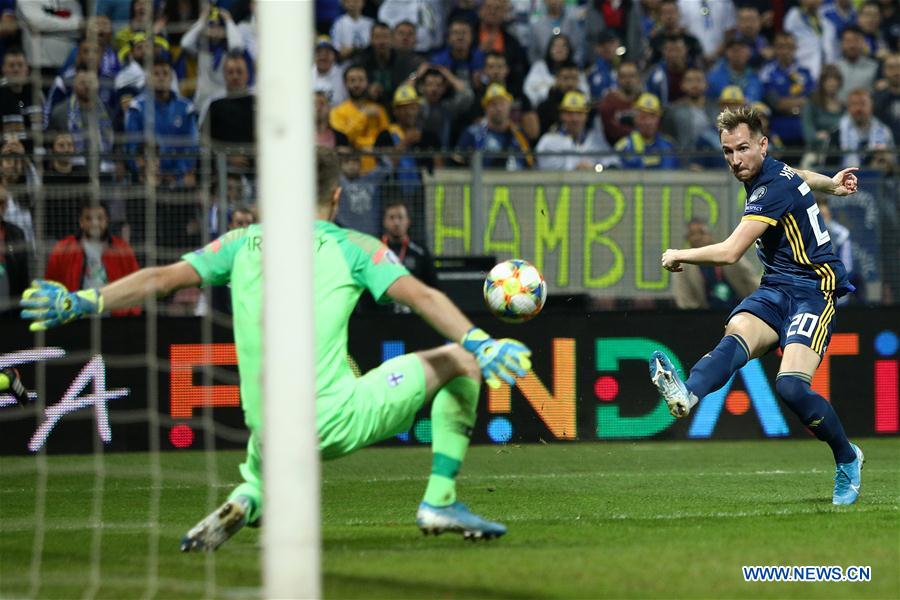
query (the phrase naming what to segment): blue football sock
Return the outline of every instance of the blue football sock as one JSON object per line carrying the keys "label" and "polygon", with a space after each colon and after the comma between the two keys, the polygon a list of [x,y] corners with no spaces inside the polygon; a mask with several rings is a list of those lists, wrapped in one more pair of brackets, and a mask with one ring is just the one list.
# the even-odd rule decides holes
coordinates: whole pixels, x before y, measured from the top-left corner
{"label": "blue football sock", "polygon": [[857,456],[847,438],[842,425],[831,404],[820,395],[811,390],[809,375],[797,372],[781,372],[776,379],[776,391],[783,400],[819,440],[826,442],[832,450],[836,463],[848,463],[856,460]]}
{"label": "blue football sock", "polygon": [[747,363],[749,359],[749,349],[742,337],[736,334],[729,334],[722,339],[715,349],[700,359],[692,368],[688,379],[685,383],[687,389],[699,399],[722,387],[734,373]]}

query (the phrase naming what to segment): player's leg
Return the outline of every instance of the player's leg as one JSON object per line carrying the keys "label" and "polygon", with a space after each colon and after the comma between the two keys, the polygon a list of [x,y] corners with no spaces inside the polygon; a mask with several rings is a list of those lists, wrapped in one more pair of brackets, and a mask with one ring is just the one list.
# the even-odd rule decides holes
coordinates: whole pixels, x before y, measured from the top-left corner
{"label": "player's leg", "polygon": [[736,371],[742,367],[751,359],[762,355],[769,351],[779,340],[778,332],[769,324],[783,321],[780,292],[767,287],[762,287],[744,300],[731,314],[726,325],[726,334],[715,348],[700,359],[691,370],[688,379],[683,382],[670,359],[661,351],[654,352],[650,360],[650,371],[651,379],[667,402],[673,415],[684,418],[698,401],[708,394],[722,387]]}
{"label": "player's leg", "polygon": [[808,304],[801,306],[797,313],[801,319],[792,319],[776,384],[776,391],[785,403],[800,419],[818,439],[828,444],[832,451],[836,465],[835,483],[833,495],[833,504],[852,504],[857,499],[861,480],[860,473],[864,459],[862,451],[848,440],[841,423],[831,404],[823,397],[811,389],[812,377],[825,351],[832,327],[833,305],[829,299],[820,311],[812,312]]}
{"label": "player's leg", "polygon": [[484,519],[470,511],[456,499],[456,479],[468,449],[472,431],[475,423],[480,390],[481,374],[474,356],[457,345],[453,344],[418,353],[425,373],[427,398],[433,397],[431,413],[432,437],[432,468],[424,496],[417,512],[417,524],[423,532],[437,534],[447,531],[459,533],[470,539],[499,537],[507,531],[504,525]]}

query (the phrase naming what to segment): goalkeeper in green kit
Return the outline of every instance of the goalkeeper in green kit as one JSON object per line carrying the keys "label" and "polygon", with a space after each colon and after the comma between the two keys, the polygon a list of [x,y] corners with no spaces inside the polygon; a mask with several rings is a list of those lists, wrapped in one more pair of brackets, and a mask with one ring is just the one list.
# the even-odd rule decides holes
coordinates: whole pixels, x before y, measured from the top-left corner
{"label": "goalkeeper in green kit", "polygon": [[[474,326],[445,295],[413,278],[384,244],[368,235],[334,225],[340,194],[338,157],[333,150],[317,148],[317,217],[314,241],[317,430],[321,455],[324,459],[338,458],[408,430],[421,406],[431,399],[433,461],[425,493],[416,515],[417,526],[425,533],[457,532],[468,538],[491,538],[503,535],[507,528],[473,513],[457,500],[455,483],[475,421],[481,378],[494,388],[504,381],[512,385],[530,369],[530,351],[522,343],[507,339],[496,340]],[[153,295],[163,296],[183,287],[231,283],[235,341],[239,366],[242,409],[250,434],[246,461],[239,468],[244,481],[230,495],[227,501],[183,536],[181,550],[215,550],[243,526],[257,524],[263,512],[262,473],[262,273],[263,229],[258,225],[232,231],[170,266],[146,268],[99,289],[70,292],[56,282],[38,281],[22,295],[23,318],[31,319],[33,331],[67,323],[75,318],[134,305]],[[391,359],[357,379],[347,363],[348,320],[361,294],[366,289],[378,300],[399,302],[410,306],[441,335],[460,342]]]}

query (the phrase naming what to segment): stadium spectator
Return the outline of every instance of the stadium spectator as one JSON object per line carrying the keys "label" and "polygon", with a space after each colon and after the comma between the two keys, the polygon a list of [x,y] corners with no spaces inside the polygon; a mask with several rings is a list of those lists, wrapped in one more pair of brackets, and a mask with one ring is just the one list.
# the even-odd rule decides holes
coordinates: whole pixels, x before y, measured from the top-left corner
{"label": "stadium spectator", "polygon": [[421,127],[424,134],[436,140],[439,148],[451,148],[458,137],[458,131],[462,128],[462,124],[474,104],[474,93],[465,82],[451,73],[447,68],[436,65],[432,68],[425,69],[417,81],[421,81],[420,90],[423,100],[421,115]]}
{"label": "stadium spectator", "polygon": [[133,100],[126,115],[125,128],[131,140],[132,149],[138,141],[144,138],[147,111],[152,109],[154,113],[153,125],[160,152],[164,155],[179,154],[187,154],[187,156],[165,156],[160,160],[159,168],[163,181],[176,182],[191,188],[196,185],[196,160],[191,154],[195,153],[199,138],[194,108],[190,102],[172,91],[171,87],[172,77],[172,66],[163,58],[155,58],[151,76],[151,89],[147,89]]}
{"label": "stadium spectator", "polygon": [[98,77],[95,71],[85,65],[77,68],[70,95],[54,107],[49,120],[49,129],[56,131],[67,131],[72,134],[76,153],[87,156],[91,161],[99,159],[100,172],[110,173],[113,169],[113,163],[103,156],[111,152],[113,148],[114,138],[113,122],[106,107],[98,95]]}
{"label": "stadium spectator", "polygon": [[554,85],[549,90],[545,99],[537,105],[537,110],[541,134],[546,133],[559,119],[559,110],[560,104],[567,93],[574,91],[579,91],[583,94],[588,93],[580,86],[585,83],[583,75],[575,64],[569,61],[557,67]]}
{"label": "stadium spectator", "polygon": [[873,107],[875,116],[890,127],[895,143],[900,143],[900,53],[894,53],[887,56],[883,63],[883,72],[885,79],[885,87],[873,93]]}
{"label": "stadium spectator", "polygon": [[770,126],[772,114],[772,109],[762,101],[753,103],[749,106],[757,111],[759,117],[764,131],[768,131],[769,148],[768,151],[769,155],[779,159],[784,155],[786,147],[778,134],[770,131]]}
{"label": "stadium spectator", "polygon": [[5,220],[19,227],[24,233],[29,244],[34,245],[35,239],[31,207],[39,185],[39,179],[36,170],[27,156],[24,145],[16,138],[7,138],[0,150],[0,184],[7,199],[4,215]]}
{"label": "stadium spectator", "polygon": [[344,146],[349,147],[349,142],[344,134],[335,130],[331,127],[329,122],[330,108],[327,95],[324,91],[316,91],[314,97],[315,125],[316,145],[331,148],[335,148],[339,146]]}
{"label": "stadium spectator", "polygon": [[75,160],[75,146],[72,134],[67,131],[48,132],[49,143],[49,152],[42,175],[44,211],[42,233],[44,239],[57,240],[71,232],[72,224],[78,222],[80,207],[80,199],[89,181],[88,172],[85,168],[83,159]]}
{"label": "stadium spectator", "polygon": [[698,39],[683,27],[677,0],[662,0],[659,7],[659,14],[658,27],[650,38],[650,44],[651,52],[650,63],[655,64],[663,59],[663,46],[667,38],[671,36],[681,36],[687,48],[688,62],[692,65],[699,65],[703,57],[703,49]]}
{"label": "stadium spectator", "polygon": [[881,30],[881,9],[879,3],[874,0],[868,0],[862,4],[859,8],[857,23],[865,36],[865,40],[869,50],[867,54],[872,57],[880,60],[884,58],[890,51]]}
{"label": "stadium spectator", "polygon": [[844,105],[838,94],[842,86],[843,76],[840,69],[834,65],[825,65],[820,76],[818,83],[808,102],[803,105],[802,112],[803,135],[807,148],[817,152],[827,149],[832,134],[837,128],[844,111]]}
{"label": "stadium spectator", "polygon": [[328,34],[333,26],[334,21],[341,15],[341,7],[338,0],[315,0],[314,9],[316,24],[316,32],[321,35]]}
{"label": "stadium spectator", "polygon": [[852,90],[848,95],[846,114],[841,117],[837,130],[832,134],[831,143],[831,148],[839,149],[842,166],[869,165],[874,153],[880,150],[891,149],[894,145],[894,140],[890,129],[873,115],[873,107],[870,91],[865,89]]}
{"label": "stadium spectator", "polygon": [[690,157],[690,166],[694,168],[707,169],[719,168],[727,166],[723,156],[719,134],[715,126],[715,116],[726,110],[735,110],[745,105],[747,101],[740,87],[732,85],[723,89],[718,100],[718,108],[711,116],[712,125],[700,133],[691,148],[696,154]]}
{"label": "stadium spectator", "polygon": [[602,129],[597,130],[597,124],[603,123],[596,117],[594,127],[588,127],[590,104],[586,96],[578,91],[569,91],[563,98],[559,107],[559,126],[542,135],[536,147],[538,168],[542,170],[570,171],[577,170],[594,170],[598,164],[607,166],[613,163],[615,158],[611,156],[611,148],[605,138]]}
{"label": "stadium spectator", "polygon": [[467,21],[472,25],[473,29],[477,29],[479,19],[478,14],[480,0],[454,0],[448,16],[448,22],[458,19],[463,19]]}
{"label": "stadium spectator", "polygon": [[[185,32],[196,22],[200,15],[200,3],[193,0],[168,0],[162,3],[162,11],[157,21],[164,24],[168,39],[173,48],[181,46],[181,40]],[[219,6],[230,8],[223,2],[218,2]]]}
{"label": "stadium spectator", "polygon": [[880,28],[886,44],[890,52],[896,52],[900,51],[900,9],[897,5],[896,0],[879,0],[880,12]]}
{"label": "stadium spectator", "polygon": [[83,23],[81,3],[77,0],[18,0],[16,7],[18,20],[21,26],[23,48],[31,68],[40,70],[45,84],[49,83],[63,64],[78,40],[78,35]]}
{"label": "stadium spectator", "polygon": [[789,9],[784,18],[783,29],[794,37],[797,46],[796,59],[800,66],[810,73],[814,83],[818,78],[823,64],[831,64],[838,58],[831,54],[833,47],[827,42],[837,35],[830,20],[821,18],[819,11],[822,0],[799,0],[798,5]]}
{"label": "stadium spectator", "polygon": [[[337,51],[328,36],[321,35],[317,38],[314,55],[314,64],[312,74],[312,86],[314,91],[322,91],[327,95],[330,105],[334,106],[345,101],[348,96],[344,82],[343,71],[337,63]],[[375,37],[373,29],[372,40],[374,49]]]}
{"label": "stadium spectator", "polygon": [[572,44],[572,59],[577,65],[582,65],[584,60],[584,35],[579,16],[579,12],[574,6],[567,6],[565,0],[543,0],[545,12],[532,19],[529,27],[530,31],[529,37],[530,41],[527,45],[529,61],[533,64],[545,57],[551,39],[560,34],[565,36]]}
{"label": "stadium spectator", "polygon": [[[388,25],[376,21],[372,28],[371,35],[371,46],[359,54],[355,64],[362,66],[365,70],[369,84],[368,95],[369,99],[381,103],[384,107],[388,106],[397,87],[406,81],[410,74],[414,72],[419,64],[419,60],[414,54],[399,52],[392,47],[392,35]],[[332,100],[332,105],[337,104]]]}
{"label": "stadium spectator", "polygon": [[611,30],[619,39],[624,41],[623,47],[624,51],[622,59],[636,62],[644,60],[647,41],[643,25],[643,15],[641,4],[638,0],[594,0],[585,4],[584,24],[585,36],[585,48],[590,51],[590,55],[585,57],[586,63],[592,63],[595,58],[593,50],[602,31]]}
{"label": "stadium spectator", "polygon": [[29,77],[30,69],[24,53],[20,48],[9,48],[3,57],[2,68],[2,79],[0,79],[0,120],[2,120],[2,131],[3,139],[16,138],[28,147],[32,150],[33,136],[43,129],[43,94],[39,87],[34,90]]}
{"label": "stadium spectator", "polygon": [[[721,266],[683,265],[684,272],[682,276],[672,278],[672,290],[676,306],[680,309],[731,310],[744,298],[757,289],[760,277],[752,262],[745,255],[733,264]],[[688,223],[685,238],[690,248],[698,248],[712,244],[716,241],[712,235],[705,219],[693,218]]]}
{"label": "stadium spectator", "polygon": [[850,90],[861,88],[872,89],[879,69],[879,62],[866,55],[868,50],[862,30],[855,26],[846,26],[841,35],[841,55],[836,64],[841,73],[843,79],[841,88],[839,92],[839,98],[841,102],[846,102],[847,96]]}
{"label": "stadium spectator", "polygon": [[[572,48],[569,39],[562,35],[557,35],[550,40],[544,58],[532,64],[524,82],[523,91],[533,106],[537,106],[547,99],[551,89],[558,86],[558,72],[562,66],[574,68],[578,88],[584,93],[590,93],[586,78],[572,58]],[[557,104],[561,97],[556,99]]]}
{"label": "stadium spectator", "polygon": [[225,59],[223,71],[226,86],[224,95],[212,99],[207,109],[200,113],[201,128],[214,143],[235,144],[252,144],[255,140],[255,114],[256,98],[254,93],[248,88],[249,72],[246,55],[243,51],[231,51]]}
{"label": "stadium spectator", "polygon": [[362,14],[363,6],[366,0],[341,0],[341,5],[345,11],[334,23],[331,30],[330,36],[338,52],[341,61],[351,58],[354,53],[369,46],[371,30],[374,20]]}
{"label": "stadium spectator", "polygon": [[84,167],[83,162],[73,160],[76,150],[73,134],[65,130],[49,131],[50,153],[42,174],[42,183],[49,188],[59,185],[84,184],[89,182],[88,172]]}
{"label": "stadium spectator", "polygon": [[[438,287],[438,281],[433,258],[424,244],[415,242],[410,235],[411,220],[407,205],[403,201],[394,200],[385,203],[383,214],[381,241],[393,252],[410,273],[432,287]],[[411,312],[409,308],[398,304],[394,304],[395,312],[407,313]]]}
{"label": "stadium spectator", "polygon": [[663,60],[652,69],[647,77],[646,90],[660,98],[661,102],[665,105],[678,100],[682,96],[681,82],[685,72],[689,66],[687,48],[683,38],[677,34],[667,37],[663,45]]}
{"label": "stadium spectator", "polygon": [[761,100],[763,96],[763,86],[758,75],[750,68],[749,63],[751,55],[751,42],[743,37],[735,36],[727,40],[725,46],[725,56],[709,73],[707,78],[708,82],[707,95],[711,98],[718,98],[724,88],[731,85],[739,86],[746,98],[751,102]]}
{"label": "stadium spectator", "polygon": [[229,11],[207,4],[201,12],[199,19],[184,35],[181,40],[181,48],[189,57],[197,57],[197,77],[196,88],[193,100],[194,104],[202,109],[211,99],[226,92],[224,69],[226,56],[233,52],[243,53],[243,39]]}
{"label": "stadium spectator", "polygon": [[458,18],[451,21],[448,28],[447,43],[446,47],[432,54],[430,61],[432,65],[439,65],[445,67],[458,78],[470,85],[476,73],[484,69],[485,54],[474,45],[474,31],[472,25],[467,19]]}
{"label": "stadium spectator", "polygon": [[706,93],[707,82],[703,70],[696,68],[689,68],[685,72],[681,82],[682,97],[667,107],[661,123],[661,130],[667,135],[674,139],[676,148],[681,151],[691,150],[697,147],[698,141],[701,136],[708,135],[711,130],[714,134],[714,142],[718,145],[718,135],[715,131],[714,116],[718,111],[707,98]]}
{"label": "stadium spectator", "polygon": [[801,113],[815,85],[815,81],[809,71],[795,60],[796,44],[794,37],[788,33],[783,32],[776,35],[774,41],[775,59],[765,65],[759,76],[763,83],[763,92],[766,103],[774,110],[770,131],[778,134],[787,146],[798,146],[804,143],[803,137]]}
{"label": "stadium spectator", "polygon": [[[70,290],[99,288],[110,282],[120,279],[140,268],[131,245],[119,237],[109,233],[109,215],[105,205],[86,202],[81,205],[78,224],[79,233],[66,236],[56,244],[49,255],[44,278],[64,284]],[[135,308],[112,311],[112,316],[140,315],[140,308]]]}
{"label": "stadium spectator", "polygon": [[3,56],[7,48],[12,47],[18,44],[21,37],[18,21],[16,15],[16,0],[3,0],[0,4],[0,61],[2,61]]}
{"label": "stadium spectator", "polygon": [[[212,309],[217,316],[226,318],[232,316],[231,291],[231,284],[210,286],[210,300]],[[229,211],[227,226],[228,231],[245,228],[257,222],[256,216],[253,210],[247,206],[239,205]],[[205,315],[205,296],[199,295],[198,300],[197,315]],[[231,324],[230,318],[223,323],[226,327]]]}
{"label": "stadium spectator", "polygon": [[385,159],[392,164],[390,176],[382,186],[382,195],[384,202],[400,198],[408,204],[417,220],[424,222],[425,191],[421,174],[422,170],[432,171],[434,165],[443,166],[443,157],[434,153],[440,149],[440,141],[432,132],[420,128],[421,101],[412,83],[398,87],[391,106],[396,121],[380,133],[375,143],[376,148],[387,151]]}
{"label": "stadium spectator", "polygon": [[678,0],[682,24],[687,30],[700,41],[707,64],[712,64],[721,56],[725,32],[734,27],[736,22],[736,13],[734,4],[730,1],[723,1],[709,2],[705,0]]}
{"label": "stadium spectator", "polygon": [[595,46],[595,57],[593,65],[587,69],[586,74],[591,97],[598,102],[615,84],[614,66],[618,63],[619,38],[611,31],[607,30],[598,35]]}
{"label": "stadium spectator", "polygon": [[414,55],[416,47],[416,25],[409,21],[401,21],[394,26],[391,37],[391,44],[393,49],[402,54],[409,55]]}
{"label": "stadium spectator", "polygon": [[[71,51],[61,70],[61,75],[65,78],[66,71],[80,63],[87,62],[95,65],[102,82],[106,79],[115,80],[121,66],[118,54],[112,43],[112,26],[110,20],[104,15],[89,17],[85,22],[85,32],[78,46]],[[81,56],[84,52],[82,45],[84,39],[96,44],[96,48],[90,50],[97,50],[97,56],[91,56],[87,57]],[[112,105],[105,97],[104,101],[108,106]],[[84,60],[88,57],[92,60]]]}
{"label": "stadium spectator", "polygon": [[509,72],[507,78],[506,89],[513,90],[515,96],[521,88],[528,66],[527,53],[518,40],[510,31],[505,24],[509,8],[509,0],[483,0],[479,12],[479,25],[477,33],[478,46],[484,53],[496,52],[504,55]]}
{"label": "stadium spectator", "polygon": [[[168,42],[163,36],[157,35],[151,40],[143,33],[136,33],[131,38],[127,46],[120,51],[121,63],[121,68],[117,75],[114,83],[117,100],[117,105],[114,114],[117,130],[124,130],[124,116],[132,99],[144,91],[146,82],[145,60],[150,60],[151,64],[157,58],[168,60],[170,47]],[[179,88],[176,73],[172,73],[172,93],[177,93]]]}
{"label": "stadium spectator", "polygon": [[484,152],[483,165],[488,168],[503,168],[512,171],[530,168],[535,164],[530,149],[530,145],[526,136],[519,127],[512,122],[510,115],[513,98],[501,84],[490,84],[482,99],[485,116],[481,121],[468,127],[462,134],[457,144],[460,150],[479,150]]}
{"label": "stadium spectator", "polygon": [[761,32],[762,28],[762,19],[759,9],[755,6],[739,6],[736,15],[736,26],[733,35],[747,40],[751,48],[751,56],[748,64],[752,69],[757,70],[765,63],[773,59],[774,53],[768,40]]}
{"label": "stadium spectator", "polygon": [[338,208],[337,221],[341,226],[351,228],[375,236],[379,235],[381,227],[380,220],[381,208],[381,185],[390,170],[382,163],[367,173],[362,172],[359,154],[351,149],[338,147],[341,171],[340,180],[341,195]]}
{"label": "stadium spectator", "polygon": [[659,99],[654,95],[647,93],[642,93],[633,105],[634,111],[635,130],[615,143],[615,149],[620,155],[621,167],[632,169],[674,169],[678,167],[678,160],[673,153],[674,147],[671,142],[662,136],[659,132],[659,127],[662,110]]}
{"label": "stadium spectator", "polygon": [[[366,71],[362,66],[355,65],[348,68],[343,75],[349,98],[342,103],[332,108],[330,115],[330,125],[345,135],[353,148],[363,151],[371,151],[378,135],[389,123],[386,111],[381,105],[369,99],[367,95],[369,84]],[[365,154],[361,159],[362,173],[367,173],[375,167],[375,157]]]}
{"label": "stadium spectator", "polygon": [[255,64],[257,57],[257,25],[255,13],[256,0],[246,0],[246,10],[242,16],[235,15],[239,31],[243,40],[244,49],[248,54],[250,60]]}
{"label": "stadium spectator", "polygon": [[124,27],[128,22],[131,6],[131,0],[96,0],[94,7],[94,11],[95,15],[101,15],[105,16],[111,21],[115,28]]}
{"label": "stadium spectator", "polygon": [[117,58],[114,64],[102,64],[100,46],[93,40],[84,37],[79,43],[76,49],[76,55],[73,63],[63,68],[48,92],[44,108],[45,112],[45,118],[48,122],[53,110],[58,104],[64,102],[72,93],[75,78],[78,70],[85,69],[92,71],[97,75],[97,92],[101,101],[109,112],[116,109],[115,78],[119,69],[119,64]]}
{"label": "stadium spectator", "polygon": [[857,14],[855,9],[853,0],[833,0],[821,6],[820,13],[821,18],[830,22],[831,26],[829,30],[830,35],[825,40],[825,44],[830,47],[826,52],[826,56],[834,57],[839,55],[839,50],[841,41],[840,38],[845,28],[851,25],[855,26],[857,21]]}
{"label": "stadium spectator", "polygon": [[128,24],[117,31],[116,32],[113,39],[113,44],[116,50],[119,51],[128,44],[135,34],[140,33],[146,36],[162,34],[165,24],[164,20],[154,20],[154,11],[153,0],[131,0],[130,14]]}
{"label": "stadium spectator", "polygon": [[632,131],[634,124],[634,116],[633,105],[643,90],[638,69],[634,62],[621,62],[617,69],[617,86],[609,91],[595,107],[602,118],[605,133],[610,144],[614,144]]}
{"label": "stadium spectator", "polygon": [[6,220],[4,216],[8,200],[7,192],[0,186],[0,315],[13,312],[18,309],[18,301],[30,282],[29,265],[29,246],[26,240],[24,232],[16,225]]}
{"label": "stadium spectator", "polygon": [[[399,23],[406,23],[412,26],[412,40],[404,40],[410,50],[418,53],[427,54],[439,48],[443,43],[445,35],[445,27],[446,3],[442,0],[384,0],[378,10],[378,20],[387,24],[396,31]],[[400,35],[407,36],[410,30],[408,25]]]}
{"label": "stadium spectator", "polygon": [[467,124],[477,121],[484,116],[483,103],[484,94],[490,85],[495,83],[503,86],[513,97],[513,105],[511,111],[514,120],[522,129],[530,141],[540,137],[540,122],[537,114],[527,97],[521,92],[521,88],[511,88],[509,78],[510,71],[505,57],[502,53],[488,52],[485,61],[485,68],[482,73],[477,76],[475,87],[477,91],[477,101],[472,104],[472,111]]}

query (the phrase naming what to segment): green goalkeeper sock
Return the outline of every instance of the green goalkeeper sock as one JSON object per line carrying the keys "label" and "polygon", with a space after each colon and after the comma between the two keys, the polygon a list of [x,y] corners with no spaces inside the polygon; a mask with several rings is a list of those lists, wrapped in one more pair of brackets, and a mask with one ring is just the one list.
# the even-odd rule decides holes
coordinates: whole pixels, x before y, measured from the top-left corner
{"label": "green goalkeeper sock", "polygon": [[468,377],[457,377],[449,382],[437,392],[432,405],[431,415],[433,460],[431,473],[423,500],[434,506],[446,506],[456,501],[456,477],[468,448],[472,429],[475,423],[480,386],[476,380]]}

